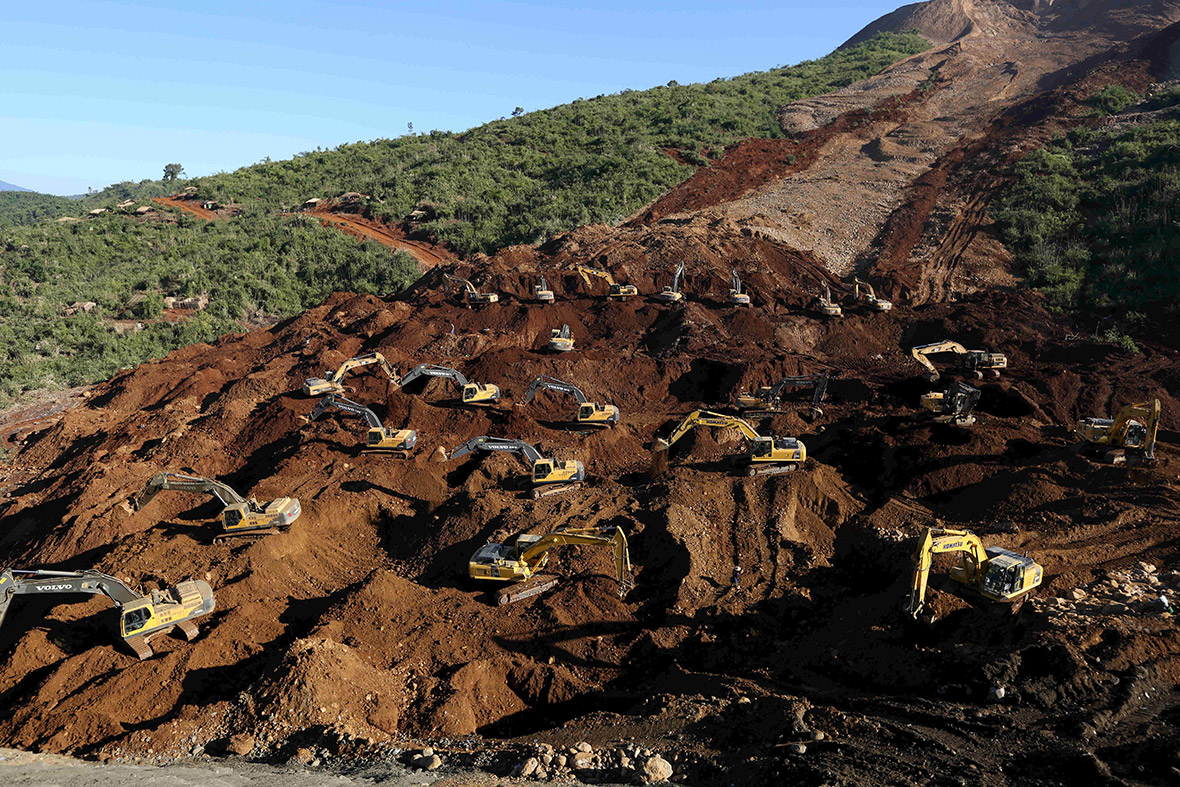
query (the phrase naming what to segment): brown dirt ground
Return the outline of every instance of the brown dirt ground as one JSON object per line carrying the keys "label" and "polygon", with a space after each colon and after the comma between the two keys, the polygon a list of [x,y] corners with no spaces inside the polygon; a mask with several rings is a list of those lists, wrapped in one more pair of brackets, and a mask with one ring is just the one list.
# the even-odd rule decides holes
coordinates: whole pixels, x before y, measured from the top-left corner
{"label": "brown dirt ground", "polygon": [[[446,752],[497,749],[519,754],[535,743],[614,745],[632,738],[676,755],[681,780],[693,784],[1166,784],[1180,765],[1180,634],[1171,617],[1150,613],[1126,586],[1128,571],[1167,593],[1180,589],[1178,526],[1180,343],[1172,331],[1134,354],[1076,336],[1047,313],[1036,296],[990,284],[972,295],[948,285],[880,314],[848,305],[844,319],[826,321],[807,309],[819,282],[835,280],[823,252],[681,194],[691,209],[617,227],[588,226],[539,248],[521,247],[428,271],[410,291],[386,299],[342,294],[282,324],[185,349],[117,376],[28,442],[16,457],[27,473],[0,507],[0,552],[16,566],[97,567],[144,585],[207,576],[219,602],[195,643],[159,639],[155,658],[141,663],[111,643],[109,604],[21,598],[0,632],[0,740],[16,746],[102,757],[128,753],[223,750],[231,734],[253,734],[261,756],[283,759],[311,740],[344,754],[427,739]],[[934,625],[917,625],[902,614],[913,540],[927,524],[974,528],[988,543],[1028,552],[1046,566],[1045,587],[1014,617],[933,588]],[[790,373],[836,373],[822,417],[806,417],[806,401],[757,423],[762,431],[801,437],[811,458],[799,473],[748,479],[732,467],[741,444],[729,431],[698,432],[675,446],[668,473],[650,475],[650,446],[683,414]],[[400,391],[369,371],[349,378],[353,397],[372,406],[388,426],[417,428],[420,447],[406,462],[357,452],[361,424],[334,415],[309,424],[301,381],[364,350],[379,350],[398,367],[440,362],[505,390],[495,409],[465,410],[442,381]],[[623,601],[615,597],[609,555],[588,547],[562,548],[550,564],[566,580],[548,595],[500,609],[465,579],[465,561],[486,540],[566,524],[619,525],[629,534],[638,587]],[[211,543],[218,506],[200,497],[166,493],[135,515],[121,505],[154,473],[168,469],[216,476],[262,499],[298,495],[305,511],[289,532],[249,543]],[[1007,353],[1010,369],[984,383],[976,427],[948,429],[915,417],[923,384],[907,348],[945,337]],[[1158,466],[1144,473],[1094,463],[1074,452],[1071,424],[1155,396],[1165,405]],[[571,494],[533,501],[511,456],[433,463],[429,455],[478,434],[524,437],[552,456],[585,461],[589,483]],[[571,402],[544,394],[527,408],[512,403],[540,372],[571,381],[624,413],[619,428],[585,435],[566,428]],[[658,291],[678,259],[687,260],[686,304],[668,308],[645,296],[617,304],[580,282],[574,263],[602,265],[647,293]],[[700,182],[734,204],[835,164],[826,153],[798,172],[773,171],[761,186]],[[441,269],[454,270],[502,296],[500,304],[471,310],[446,300]],[[1086,609],[1055,600],[1076,589],[1127,595],[1127,602]],[[755,301],[749,309],[723,303],[730,267],[739,267]],[[570,324],[578,351],[555,356],[544,350],[550,328]],[[946,188],[988,189],[947,157]],[[941,208],[913,193],[904,199],[925,229]],[[553,305],[531,304],[531,287],[542,272],[558,295]],[[824,151],[864,146],[860,127],[830,137]],[[1130,74],[1154,73],[1150,50],[1130,51]],[[910,291],[925,273],[902,269],[899,256],[886,259]],[[955,13],[997,4],[954,2]],[[735,563],[744,569],[740,588],[729,585]],[[995,685],[1008,691],[1002,703],[986,699]],[[1111,60],[1073,72],[1082,81]],[[1029,138],[1045,128],[1030,111]],[[805,756],[785,747],[806,740]]]}

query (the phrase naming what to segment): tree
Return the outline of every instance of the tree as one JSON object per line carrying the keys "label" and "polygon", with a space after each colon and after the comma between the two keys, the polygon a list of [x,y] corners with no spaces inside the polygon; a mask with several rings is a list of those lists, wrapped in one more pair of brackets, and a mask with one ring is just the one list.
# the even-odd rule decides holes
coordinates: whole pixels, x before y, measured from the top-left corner
{"label": "tree", "polygon": [[182,165],[178,163],[170,163],[165,165],[164,169],[163,178],[164,182],[173,182],[179,177],[184,175],[184,169]]}
{"label": "tree", "polygon": [[524,113],[524,109],[518,105],[513,111],[512,114],[513,117],[518,117]]}

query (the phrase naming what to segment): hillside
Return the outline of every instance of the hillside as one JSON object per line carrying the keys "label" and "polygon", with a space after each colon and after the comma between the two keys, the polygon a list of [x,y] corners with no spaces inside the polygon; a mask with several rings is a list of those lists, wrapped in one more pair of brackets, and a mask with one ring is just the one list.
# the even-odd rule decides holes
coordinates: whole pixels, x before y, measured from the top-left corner
{"label": "hillside", "polygon": [[[1173,781],[1180,734],[1180,628],[1156,599],[1180,594],[1180,432],[1180,335],[1160,316],[1133,344],[1102,334],[1082,312],[1104,291],[1137,308],[1140,286],[1100,287],[1118,273],[1171,287],[1175,123],[1166,86],[1180,42],[1180,7],[1101,0],[1065,6],[1022,0],[936,0],[908,10],[959,32],[867,79],[777,109],[778,134],[736,141],[619,224],[588,224],[545,241],[437,263],[404,290],[335,294],[276,323],[185,347],[96,384],[78,404],[31,427],[0,481],[0,554],[15,567],[98,568],[146,588],[201,577],[216,589],[217,607],[193,642],[161,637],[145,662],[111,641],[109,602],[20,597],[0,632],[0,744],[106,759],[163,760],[232,755],[270,763],[408,762],[428,745],[447,768],[478,767],[506,780],[633,784],[655,751],[685,784],[1157,785]],[[504,607],[466,576],[469,558],[487,542],[569,526],[620,527],[627,535],[637,585],[620,599],[609,550],[561,546],[544,569],[562,580],[548,593]],[[369,367],[348,377],[348,396],[373,408],[386,427],[417,429],[418,445],[407,460],[360,452],[366,425],[336,412],[309,422],[316,400],[301,393],[302,381],[365,351],[380,351],[400,372],[420,363],[445,364],[504,392],[496,407],[465,407],[442,379],[400,388]],[[924,622],[907,615],[916,543],[927,527],[963,528],[1044,566],[1044,582],[1019,607],[953,590],[947,555],[935,561]],[[731,410],[735,395],[793,374],[832,375],[821,413],[798,391],[772,413],[749,416],[759,434],[798,437],[809,457],[794,473],[747,476],[736,429],[696,429],[657,462],[652,449],[693,409]],[[262,233],[275,214],[243,200],[233,219],[164,214],[197,243],[214,236],[230,250],[202,283],[232,293],[241,256],[266,284],[273,258],[295,272],[326,237],[315,213],[283,217],[300,253]],[[126,503],[154,474],[169,470],[217,477],[263,501],[293,494],[303,510],[289,530],[257,540],[214,541],[220,505],[209,497],[166,492],[138,512]],[[982,393],[972,427],[936,423],[919,402],[931,389],[909,349],[948,337],[1007,357],[1000,375],[944,372],[936,391],[962,379]],[[1165,414],[1153,465],[1100,463],[1078,452],[1074,423],[1158,398]],[[534,499],[526,466],[504,453],[445,460],[464,441],[479,434],[525,439],[550,457],[583,461],[587,483],[562,495]],[[541,373],[572,382],[623,413],[614,429],[570,427],[573,399],[548,393],[523,406],[528,383]],[[614,302],[576,273],[584,262],[605,268],[642,295]],[[443,274],[465,275],[500,302],[469,309],[444,293]],[[126,220],[113,214],[72,227],[53,259],[82,244]],[[895,301],[879,312],[852,298],[847,279],[859,272]],[[686,264],[682,303],[656,299],[678,261]],[[826,318],[812,305],[822,284],[832,287],[844,316]],[[79,286],[55,268],[30,272],[37,286]],[[548,352],[550,330],[569,325],[575,351]],[[739,271],[751,306],[728,304],[729,274]],[[299,279],[306,299],[341,269]],[[541,305],[531,295],[543,274],[557,298]],[[259,284],[240,303],[270,294]]]}
{"label": "hillside", "polygon": [[2,181],[0,181],[0,191],[27,192],[31,191],[31,190],[18,186]]}

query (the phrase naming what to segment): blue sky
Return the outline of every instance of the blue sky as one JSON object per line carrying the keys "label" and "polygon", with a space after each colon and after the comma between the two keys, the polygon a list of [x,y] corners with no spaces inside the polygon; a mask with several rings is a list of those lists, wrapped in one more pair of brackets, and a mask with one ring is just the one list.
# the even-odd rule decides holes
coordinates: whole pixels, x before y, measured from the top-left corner
{"label": "blue sky", "polygon": [[606,2],[598,4],[506,2],[235,2],[80,2],[22,3],[0,0],[0,180],[51,193],[74,194],[120,181],[160,177],[164,163],[181,162],[192,177],[346,142],[402,135],[410,122],[416,131],[461,130],[510,113],[518,105],[530,111],[627,88],[641,89],[673,80],[688,83],[771,68],[825,55],[870,21],[900,5],[899,0],[794,0],[773,6],[749,2]]}

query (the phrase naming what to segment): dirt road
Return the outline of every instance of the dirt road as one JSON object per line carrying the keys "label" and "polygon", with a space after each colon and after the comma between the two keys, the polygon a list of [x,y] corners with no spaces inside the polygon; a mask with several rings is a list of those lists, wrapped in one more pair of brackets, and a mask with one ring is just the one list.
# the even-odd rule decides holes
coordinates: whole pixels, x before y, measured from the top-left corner
{"label": "dirt road", "polygon": [[324,226],[333,226],[348,234],[363,240],[372,240],[392,248],[407,252],[418,261],[423,272],[441,263],[453,262],[458,259],[444,248],[427,243],[408,239],[400,229],[369,220],[358,214],[340,214],[321,208],[307,213],[320,219]]}

